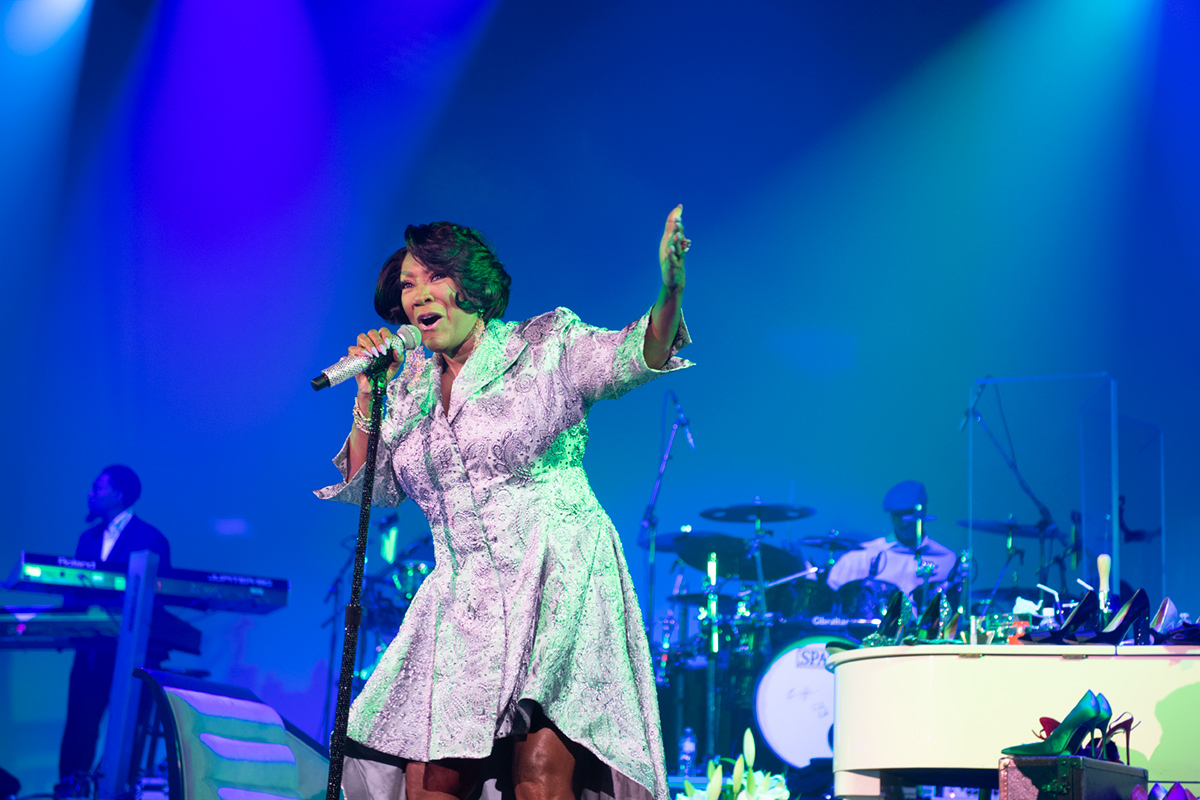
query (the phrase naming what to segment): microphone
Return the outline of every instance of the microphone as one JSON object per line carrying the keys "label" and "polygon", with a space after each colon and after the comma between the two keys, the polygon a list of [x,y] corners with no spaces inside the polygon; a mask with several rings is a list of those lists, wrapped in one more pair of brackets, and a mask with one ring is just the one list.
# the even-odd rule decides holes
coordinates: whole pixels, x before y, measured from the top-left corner
{"label": "microphone", "polygon": [[673,390],[667,390],[676,408],[678,421],[684,430],[689,444],[692,450],[696,449],[690,426],[689,421],[684,413],[679,400],[677,396]]}
{"label": "microphone", "polygon": [[970,405],[964,413],[963,417],[958,427],[958,431],[962,432],[968,422],[978,403],[987,384],[977,382],[972,393]]}
{"label": "microphone", "polygon": [[402,325],[392,336],[387,345],[387,350],[378,358],[367,355],[348,355],[324,370],[315,378],[311,380],[313,390],[320,390],[337,384],[366,371],[373,367],[381,367],[387,364],[392,350],[403,352],[415,349],[421,343],[420,330],[412,325]]}

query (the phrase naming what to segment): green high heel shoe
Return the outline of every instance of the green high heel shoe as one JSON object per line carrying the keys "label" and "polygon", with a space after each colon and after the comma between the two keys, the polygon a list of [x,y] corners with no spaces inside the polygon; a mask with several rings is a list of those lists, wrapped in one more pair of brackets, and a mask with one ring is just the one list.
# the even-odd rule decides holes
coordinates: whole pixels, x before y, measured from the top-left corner
{"label": "green high heel shoe", "polygon": [[1043,740],[1037,742],[1013,746],[1002,750],[1003,754],[1015,756],[1055,756],[1075,753],[1080,747],[1087,736],[1094,730],[1099,730],[1102,737],[1106,733],[1108,724],[1112,716],[1111,706],[1103,695],[1097,695],[1089,690],[1057,727]]}

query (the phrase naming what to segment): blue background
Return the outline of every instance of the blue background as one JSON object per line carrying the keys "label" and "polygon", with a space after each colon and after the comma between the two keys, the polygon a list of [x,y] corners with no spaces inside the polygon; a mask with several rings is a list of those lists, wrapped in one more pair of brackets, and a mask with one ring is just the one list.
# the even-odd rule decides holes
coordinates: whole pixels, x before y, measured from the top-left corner
{"label": "blue background", "polygon": [[[5,570],[21,549],[57,554],[74,550],[91,481],[108,462],[133,465],[146,487],[135,511],[170,537],[176,566],[290,578],[289,607],[264,618],[219,614],[193,620],[205,633],[205,656],[172,661],[250,688],[320,739],[329,643],[325,594],[356,525],[355,509],[318,502],[309,492],[337,478],[329,462],[349,427],[349,388],[314,395],[307,381],[376,320],[370,302],[376,273],[410,222],[451,219],[486,231],[514,278],[510,320],[567,305],[591,323],[620,327],[643,312],[657,296],[656,246],[667,211],[682,201],[692,249],[685,311],[695,342],[684,354],[700,366],[595,409],[587,465],[596,492],[623,534],[636,578],[645,584],[635,533],[658,466],[663,390],[675,389],[691,418],[698,449],[676,448],[659,504],[660,525],[743,531],[701,522],[699,509],[754,499],[814,505],[819,515],[776,536],[813,535],[835,527],[865,538],[887,532],[880,498],[899,479],[927,483],[936,539],[961,549],[967,502],[967,438],[957,430],[971,382],[981,376],[1109,372],[1119,380],[1121,411],[1162,427],[1166,444],[1167,587],[1183,610],[1197,608],[1195,530],[1200,523],[1197,300],[1200,293],[1199,7],[1183,0],[838,1],[562,4],[519,0],[312,2],[4,0],[0,68],[0,220],[4,481],[12,495],[0,551]],[[11,733],[1,763],[37,792],[55,780],[69,653],[0,652],[0,724]],[[423,533],[420,512],[408,505],[400,515],[401,542]],[[1033,506],[1014,502],[1012,514],[1033,522]],[[5,603],[37,602],[30,594],[4,593]]]}

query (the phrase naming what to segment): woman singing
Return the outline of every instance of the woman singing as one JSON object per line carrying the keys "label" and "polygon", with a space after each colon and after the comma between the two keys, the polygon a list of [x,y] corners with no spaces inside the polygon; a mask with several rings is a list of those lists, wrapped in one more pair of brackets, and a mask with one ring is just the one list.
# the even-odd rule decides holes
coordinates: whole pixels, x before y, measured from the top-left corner
{"label": "woman singing", "polygon": [[[402,626],[351,709],[344,788],[348,799],[462,800],[471,794],[511,794],[518,800],[567,800],[583,796],[639,800],[668,798],[655,688],[641,614],[616,530],[593,494],[582,466],[590,406],[690,364],[674,354],[690,341],[681,314],[686,249],[681,206],[670,212],[658,250],[663,286],[650,312],[618,332],[591,327],[563,307],[520,323],[500,321],[509,297],[510,276],[477,231],[447,222],[408,227],[404,246],[384,264],[376,287],[375,308],[390,324],[415,324],[432,359],[415,350],[402,366],[393,353],[373,498],[376,506],[396,506],[408,496],[418,503],[432,530],[437,564],[413,598]],[[322,498],[360,504],[371,398],[369,382],[360,375],[351,434],[335,461],[345,481],[316,492]],[[360,334],[350,354],[382,354],[391,332],[384,328]]]}

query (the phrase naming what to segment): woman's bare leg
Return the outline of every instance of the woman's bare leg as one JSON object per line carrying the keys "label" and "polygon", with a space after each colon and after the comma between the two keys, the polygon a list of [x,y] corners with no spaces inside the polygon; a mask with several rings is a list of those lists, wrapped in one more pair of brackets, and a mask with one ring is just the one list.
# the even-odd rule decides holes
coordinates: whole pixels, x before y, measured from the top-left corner
{"label": "woman's bare leg", "polygon": [[573,783],[576,763],[576,758],[572,750],[573,745],[552,725],[547,722],[544,726],[523,737],[518,737],[514,744],[513,779],[516,800],[576,800]]}
{"label": "woman's bare leg", "polygon": [[409,762],[405,768],[406,786],[406,793],[409,800],[464,800],[474,787],[478,778],[481,762],[469,759],[448,759],[434,762]]}

